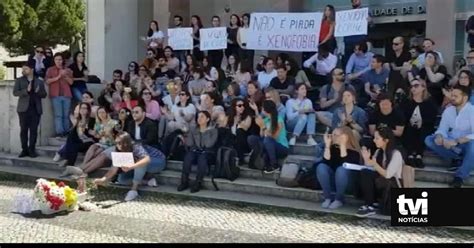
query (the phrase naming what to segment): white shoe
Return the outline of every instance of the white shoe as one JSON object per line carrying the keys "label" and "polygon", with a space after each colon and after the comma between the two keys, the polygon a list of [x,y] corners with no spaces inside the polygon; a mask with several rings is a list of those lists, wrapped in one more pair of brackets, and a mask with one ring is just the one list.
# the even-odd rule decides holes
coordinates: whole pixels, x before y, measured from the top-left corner
{"label": "white shoe", "polygon": [[147,184],[150,188],[151,187],[158,187],[157,182],[155,178],[153,178],[151,179],[147,182]]}
{"label": "white shoe", "polygon": [[313,137],[309,137],[307,141],[307,144],[310,146],[316,146],[317,144],[317,143],[314,139]]}
{"label": "white shoe", "polygon": [[296,137],[292,137],[289,142],[290,147],[291,146],[295,146],[296,142]]}
{"label": "white shoe", "polygon": [[326,199],[322,204],[321,207],[325,209],[328,209],[331,203],[331,200],[330,199]]}
{"label": "white shoe", "polygon": [[56,153],[53,159],[53,162],[59,162],[61,160],[61,156],[57,153]]}
{"label": "white shoe", "polygon": [[135,200],[138,196],[139,196],[137,191],[133,190],[130,190],[127,194],[125,198],[126,203],[127,202]]}
{"label": "white shoe", "polygon": [[329,206],[329,209],[337,209],[343,206],[343,203],[341,201],[337,200],[333,201]]}

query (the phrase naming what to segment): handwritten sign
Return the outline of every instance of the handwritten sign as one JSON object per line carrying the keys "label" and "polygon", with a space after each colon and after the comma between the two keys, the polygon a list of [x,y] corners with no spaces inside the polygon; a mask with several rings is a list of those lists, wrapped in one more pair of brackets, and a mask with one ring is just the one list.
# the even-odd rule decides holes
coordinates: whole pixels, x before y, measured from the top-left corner
{"label": "handwritten sign", "polygon": [[368,22],[369,12],[368,8],[363,8],[361,9],[350,10],[344,11],[340,11],[336,12],[336,18],[335,37],[342,37],[356,35],[366,35],[368,31]]}
{"label": "handwritten sign", "polygon": [[192,28],[176,28],[174,29],[168,29],[168,33],[169,35],[168,40],[168,44],[175,50],[189,50],[193,49],[193,40],[192,36],[193,30]]}
{"label": "handwritten sign", "polygon": [[113,152],[111,153],[112,159],[112,163],[113,167],[117,167],[121,168],[121,167],[135,164],[133,153],[117,152]]}
{"label": "handwritten sign", "polygon": [[322,17],[322,13],[318,13],[253,13],[251,16],[251,25],[249,30],[247,48],[255,50],[270,50],[304,52],[316,51],[319,44],[319,36]]}
{"label": "handwritten sign", "polygon": [[226,49],[227,47],[227,28],[225,27],[219,27],[217,28],[212,28],[200,29],[200,49],[201,51],[212,50],[219,50]]}

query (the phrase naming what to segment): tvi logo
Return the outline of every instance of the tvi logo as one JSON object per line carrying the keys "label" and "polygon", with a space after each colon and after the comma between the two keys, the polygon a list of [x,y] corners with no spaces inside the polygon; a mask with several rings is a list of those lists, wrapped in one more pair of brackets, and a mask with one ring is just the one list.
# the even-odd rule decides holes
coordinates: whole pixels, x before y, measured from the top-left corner
{"label": "tvi logo", "polygon": [[[422,192],[421,197],[425,199],[407,199],[406,200],[405,195],[400,195],[397,199],[398,206],[399,212],[400,214],[405,216],[408,215],[418,215],[421,208],[421,215],[428,215],[428,193],[426,192]],[[408,205],[408,210],[404,207]]]}

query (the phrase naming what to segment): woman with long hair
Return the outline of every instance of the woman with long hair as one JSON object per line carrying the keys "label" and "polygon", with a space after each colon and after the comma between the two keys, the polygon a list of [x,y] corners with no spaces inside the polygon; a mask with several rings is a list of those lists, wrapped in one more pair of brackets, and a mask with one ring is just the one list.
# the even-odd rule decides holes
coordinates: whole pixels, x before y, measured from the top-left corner
{"label": "woman with long hair", "polygon": [[[376,130],[373,140],[377,149],[373,155],[371,153],[366,147],[362,147],[361,154],[365,165],[372,168],[374,170],[365,169],[361,170],[360,177],[361,175],[360,182],[362,197],[366,203],[357,211],[357,217],[367,217],[376,214],[376,207],[373,205],[380,196],[390,197],[388,188],[394,188],[401,187],[402,170],[404,162],[401,152],[396,147],[396,140],[392,129],[387,127],[381,127]],[[385,201],[379,202],[382,212],[385,212],[391,208]]]}
{"label": "woman with long hair", "polygon": [[175,56],[173,48],[169,46],[166,46],[164,49],[164,55],[167,62],[167,65],[168,69],[174,71],[177,75],[180,71],[180,63],[179,59]]}
{"label": "woman with long hair", "polygon": [[[138,143],[134,143],[132,137],[126,132],[118,135],[115,141],[116,145],[115,152],[124,153],[133,153],[134,163],[132,164],[121,167],[111,167],[105,176],[99,179],[94,180],[94,184],[105,186],[114,176],[118,174],[118,184],[123,185],[132,185],[131,189],[127,194],[124,201],[132,201],[138,197],[138,188],[147,174],[156,174],[164,170],[166,165],[166,159],[162,152],[148,145],[142,145]],[[147,182],[149,186],[156,186],[156,179],[152,178]]]}
{"label": "woman with long hair", "polygon": [[131,110],[127,108],[121,108],[118,115],[118,126],[116,126],[116,131],[121,132],[122,132],[126,131],[129,126],[133,121]]}
{"label": "woman with long hair", "polygon": [[256,122],[260,129],[260,136],[251,136],[248,138],[248,142],[251,149],[253,151],[250,158],[250,165],[257,155],[258,157],[263,152],[265,156],[265,164],[264,173],[272,173],[278,170],[280,166],[278,163],[278,159],[283,159],[287,157],[289,152],[289,147],[285,125],[283,118],[279,116],[274,102],[269,100],[264,100],[262,108],[263,119],[260,115],[256,116]]}
{"label": "woman with long hair", "polygon": [[149,27],[147,34],[147,36],[145,39],[147,43],[147,47],[155,50],[159,50],[163,48],[164,37],[164,33],[159,29],[159,25],[157,21],[154,20],[150,22]]}
{"label": "woman with long hair", "polygon": [[250,104],[254,104],[259,108],[261,107],[264,100],[264,96],[261,90],[260,90],[258,82],[254,81],[250,81],[248,84],[247,89],[247,98]]}
{"label": "woman with long hair", "polygon": [[236,99],[240,98],[240,89],[238,84],[234,82],[234,83],[229,84],[225,92],[225,96],[223,98],[224,105],[225,109],[227,109],[231,107],[232,102]]}
{"label": "woman with long hair", "polygon": [[406,164],[413,167],[422,168],[424,167],[423,160],[423,155],[426,147],[424,141],[426,137],[434,132],[434,128],[436,121],[439,108],[432,100],[426,87],[426,83],[422,80],[413,80],[410,84],[410,91],[409,98],[401,104],[401,108],[407,121],[402,138],[402,141],[405,149],[409,152]]}
{"label": "woman with long hair", "polygon": [[227,49],[225,50],[225,54],[228,60],[231,55],[238,56],[240,53],[240,47],[237,40],[238,32],[240,27],[242,26],[241,23],[240,17],[236,14],[232,14],[230,18],[229,28],[228,26],[227,28],[227,32],[228,36],[227,41]]}
{"label": "woman with long hair", "polygon": [[[325,200],[322,204],[322,208],[336,209],[342,207],[344,203],[344,196],[347,190],[350,178],[350,173],[347,169],[343,167],[343,163],[359,164],[361,161],[359,141],[355,136],[351,128],[345,126],[334,129],[332,135],[327,132],[324,136],[325,149],[322,163],[317,166],[316,172],[319,183],[320,182]],[[336,192],[335,196],[331,195],[334,190]]]}
{"label": "woman with long hair", "polygon": [[199,192],[202,186],[204,177],[207,173],[208,168],[208,164],[212,164],[215,160],[216,144],[218,137],[218,131],[211,126],[211,114],[206,111],[200,111],[197,116],[197,126],[191,129],[190,133],[187,137],[186,142],[187,151],[183,163],[183,169],[181,177],[181,184],[179,185],[177,190],[181,192],[189,188],[189,175],[191,172],[191,168],[193,164],[197,164],[197,172],[196,179],[191,188],[191,193]]}
{"label": "woman with long hair", "polygon": [[213,63],[211,57],[207,56],[204,56],[202,63],[202,64],[206,79],[208,80],[217,81],[219,80],[219,73],[217,69],[213,66]]}
{"label": "woman with long hair", "polygon": [[146,109],[146,117],[154,121],[158,121],[160,118],[161,114],[161,110],[160,106],[158,102],[152,99],[152,92],[147,89],[143,89],[140,93],[140,99],[138,102],[138,104]]}
{"label": "woman with long hair", "polygon": [[194,80],[193,75],[193,71],[196,67],[200,67],[198,65],[198,63],[193,55],[189,54],[184,57],[186,58],[185,65],[181,74],[182,77],[184,82],[184,85],[187,86],[189,82]]}
{"label": "woman with long hair", "polygon": [[165,137],[169,134],[179,129],[185,133],[187,132],[194,123],[197,110],[195,106],[192,102],[191,94],[187,91],[183,90],[179,92],[179,100],[176,104],[172,106],[172,108],[164,113],[165,118],[167,121],[165,130],[164,135]]}
{"label": "woman with long hair", "polygon": [[250,68],[253,68],[254,62],[255,51],[250,49],[249,50],[247,46],[248,40],[248,34],[250,27],[250,14],[246,13],[242,15],[242,25],[239,29],[237,35],[237,41],[240,47],[240,56],[241,61],[249,64]]}
{"label": "woman with long hair", "polygon": [[321,24],[319,45],[324,44],[328,44],[329,51],[334,54],[334,51],[337,47],[337,43],[334,35],[335,29],[336,23],[335,25],[336,17],[335,19],[336,14],[334,13],[336,13],[335,9],[333,5],[326,5],[324,12],[323,17]]}
{"label": "woman with long hair", "polygon": [[191,18],[191,26],[193,29],[192,38],[193,36],[193,47],[192,54],[196,59],[198,62],[202,61],[204,54],[200,49],[200,29],[204,27],[203,26],[201,19],[198,15],[193,15]]}
{"label": "woman with long hair", "polygon": [[298,84],[304,83],[305,84],[310,88],[312,87],[310,82],[304,70],[301,69],[296,61],[292,58],[288,58],[284,63],[286,68],[288,72],[288,76],[290,76],[294,78],[295,79],[295,83]]}
{"label": "woman with long hair", "polygon": [[206,80],[204,72],[202,68],[200,67],[195,67],[192,72],[193,76],[193,80],[188,83],[187,87],[193,98],[193,100],[192,98],[194,104],[197,104],[201,96],[205,91],[206,85],[207,80]]}
{"label": "woman with long hair", "polygon": [[85,57],[83,52],[80,51],[75,53],[73,59],[73,63],[68,68],[72,70],[73,76],[73,81],[74,81],[71,87],[72,94],[76,101],[80,102],[82,99],[82,94],[87,91],[87,86],[86,84],[88,80],[88,68],[85,64]]}
{"label": "woman with long hair", "polygon": [[235,76],[239,68],[239,62],[238,58],[235,54],[231,54],[227,56],[228,62],[227,67],[226,65],[225,75],[228,82],[232,82],[235,80]]}
{"label": "woman with long hair", "polygon": [[[471,71],[467,70],[462,70],[458,72],[457,81],[450,87],[454,87],[455,85],[459,85],[466,86],[470,88],[471,88],[471,92],[470,99],[469,98],[470,103],[474,105],[474,75]],[[443,106],[444,108],[450,101],[451,95],[451,91],[452,90],[443,88],[444,99]]]}
{"label": "woman with long hair", "polygon": [[296,86],[296,98],[288,100],[286,104],[286,113],[288,130],[289,129],[293,130],[293,135],[289,142],[289,145],[292,146],[296,145],[296,140],[302,133],[306,126],[307,144],[311,146],[316,146],[317,144],[313,137],[315,133],[316,129],[316,115],[311,101],[307,97],[307,86],[304,84],[300,84]]}
{"label": "woman with long hair", "polygon": [[142,65],[140,66],[139,67],[139,77],[137,83],[136,88],[131,88],[134,90],[132,91],[137,93],[141,92],[144,88],[148,89],[152,92],[154,92],[154,82],[151,77],[150,74],[150,72],[146,66]]}
{"label": "woman with long hair", "polygon": [[283,118],[287,117],[286,116],[286,106],[283,104],[282,104],[280,96],[278,91],[275,89],[271,87],[268,88],[264,90],[265,96],[265,100],[270,100],[274,102],[276,104],[279,115],[280,116]]}
{"label": "woman with long hair", "polygon": [[275,69],[274,63],[273,59],[266,57],[263,62],[264,71],[259,72],[258,75],[257,80],[259,84],[259,87],[264,90],[266,88],[270,86],[270,81],[276,77],[277,77],[277,72]]}
{"label": "woman with long hair", "polygon": [[240,88],[240,92],[244,97],[247,96],[247,90],[248,84],[252,79],[253,72],[252,71],[252,67],[249,62],[245,61],[242,61],[234,77],[234,82],[238,83],[238,84]]}
{"label": "woman with long hair", "polygon": [[71,131],[68,135],[65,145],[57,152],[55,158],[52,160],[56,162],[63,158],[64,160],[59,167],[64,167],[68,165],[74,166],[78,155],[78,153],[84,153],[93,145],[95,141],[94,132],[93,133],[95,121],[91,116],[91,106],[86,103],[80,103],[79,106],[79,113],[75,116],[75,120]]}
{"label": "woman with long hair", "polygon": [[131,62],[130,62],[128,66],[128,70],[126,74],[125,75],[124,80],[128,86],[129,85],[132,89],[136,90],[138,86],[139,82],[139,66],[137,62],[133,61]]}
{"label": "woman with long hair", "polygon": [[336,109],[333,115],[332,124],[332,128],[342,127],[346,126],[352,129],[355,133],[356,137],[361,138],[367,130],[368,118],[367,113],[361,108],[356,105],[356,92],[352,89],[347,89],[343,90],[342,99],[342,107]]}

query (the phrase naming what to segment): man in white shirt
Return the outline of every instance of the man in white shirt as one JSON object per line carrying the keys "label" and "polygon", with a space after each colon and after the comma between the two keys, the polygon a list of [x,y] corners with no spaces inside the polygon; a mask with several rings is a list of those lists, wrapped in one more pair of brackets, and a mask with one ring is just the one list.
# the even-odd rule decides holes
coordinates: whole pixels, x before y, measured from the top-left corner
{"label": "man in white shirt", "polygon": [[432,40],[428,38],[424,40],[423,45],[424,53],[420,54],[417,60],[418,62],[417,66],[421,69],[424,67],[425,63],[425,61],[426,53],[432,51],[436,52],[438,55],[440,64],[443,64],[444,62],[441,52],[437,51],[434,50],[435,42]]}
{"label": "man in white shirt", "polygon": [[469,178],[471,168],[474,164],[474,106],[469,103],[469,98],[471,90],[469,87],[458,85],[453,88],[451,99],[452,106],[448,107],[444,112],[438,129],[435,134],[426,138],[425,142],[427,147],[443,158],[452,159],[462,159],[462,164],[456,171],[454,179],[450,185],[451,187],[460,188],[464,180]]}
{"label": "man in white shirt", "polygon": [[[312,73],[316,74],[316,85],[326,85],[329,81],[328,75],[337,65],[338,60],[336,56],[329,52],[328,45],[325,43],[318,46],[318,52],[311,57],[303,63],[304,68],[309,68]],[[313,64],[316,63],[316,65]]]}

